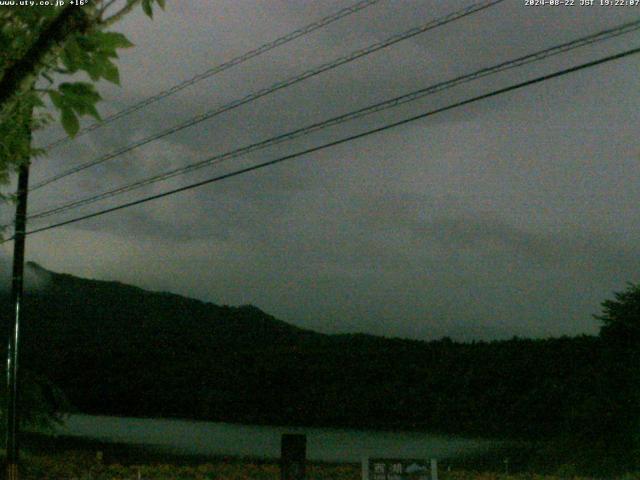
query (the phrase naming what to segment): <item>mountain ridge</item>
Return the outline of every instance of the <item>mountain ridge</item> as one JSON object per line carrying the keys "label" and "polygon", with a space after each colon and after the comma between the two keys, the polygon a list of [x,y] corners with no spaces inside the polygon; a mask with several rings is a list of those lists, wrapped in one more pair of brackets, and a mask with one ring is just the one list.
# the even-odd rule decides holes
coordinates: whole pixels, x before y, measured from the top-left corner
{"label": "mountain ridge", "polygon": [[[446,338],[432,342],[375,336],[361,333],[328,335],[288,324],[253,306],[222,306],[165,292],[153,292],[118,282],[84,279],[67,274],[51,272],[40,265],[29,264],[29,268],[48,276],[48,284],[25,295],[20,358],[24,367],[48,379],[67,395],[73,411],[91,414],[183,418],[240,423],[414,429],[442,432],[531,437],[546,436],[594,419],[594,399],[611,389],[604,375],[594,377],[594,371],[608,369],[598,337],[587,337],[459,343]],[[10,316],[7,294],[0,304],[3,322]]]}

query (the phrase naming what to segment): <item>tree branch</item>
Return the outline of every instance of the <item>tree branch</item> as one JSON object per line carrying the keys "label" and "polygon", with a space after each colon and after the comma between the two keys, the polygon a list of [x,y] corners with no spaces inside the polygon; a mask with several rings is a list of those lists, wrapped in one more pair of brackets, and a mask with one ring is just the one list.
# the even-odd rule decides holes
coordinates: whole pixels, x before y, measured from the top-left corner
{"label": "tree branch", "polygon": [[110,6],[114,4],[117,0],[103,0],[103,5],[100,10],[99,17],[101,19],[106,10],[110,8]]}
{"label": "tree branch", "polygon": [[135,6],[141,2],[141,0],[128,0],[126,5],[119,10],[119,11],[115,13],[110,17],[100,21],[98,25],[102,29],[107,27],[115,23],[135,8]]}
{"label": "tree branch", "polygon": [[69,5],[41,32],[37,39],[21,59],[15,62],[0,79],[0,112],[4,112],[9,102],[31,85],[33,79],[45,65],[46,56],[56,47],[62,44],[72,34],[86,32],[91,25],[91,20],[83,8],[73,5]]}

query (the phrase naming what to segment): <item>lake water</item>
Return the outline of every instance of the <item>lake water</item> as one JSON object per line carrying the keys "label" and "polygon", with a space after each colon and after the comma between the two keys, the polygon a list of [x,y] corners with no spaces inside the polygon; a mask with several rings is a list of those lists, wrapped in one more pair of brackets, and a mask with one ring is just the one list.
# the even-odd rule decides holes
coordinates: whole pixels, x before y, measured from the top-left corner
{"label": "lake water", "polygon": [[497,445],[495,441],[482,440],[409,432],[387,432],[343,429],[255,426],[224,423],[161,419],[146,419],[80,415],[72,415],[67,418],[65,425],[57,429],[59,434],[115,442],[146,445],[166,451],[187,454],[245,456],[267,458],[280,458],[280,436],[284,433],[303,433],[307,435],[307,456],[309,460],[336,462],[358,462],[365,456],[405,457],[414,458],[455,458],[484,452]]}

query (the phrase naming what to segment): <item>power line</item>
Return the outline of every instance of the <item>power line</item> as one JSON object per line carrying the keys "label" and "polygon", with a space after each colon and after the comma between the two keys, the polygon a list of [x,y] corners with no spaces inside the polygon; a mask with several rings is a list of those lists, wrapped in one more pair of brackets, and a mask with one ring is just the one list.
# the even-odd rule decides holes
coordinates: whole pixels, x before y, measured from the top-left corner
{"label": "power line", "polygon": [[492,66],[394,98],[381,102],[320,122],[292,131],[182,167],[178,168],[122,186],[112,190],[63,204],[47,210],[35,213],[29,216],[30,220],[42,218],[83,206],[181,175],[284,142],[333,126],[410,102],[484,77],[545,59],[574,49],[606,40],[640,29],[640,19],[581,38]]}
{"label": "power line", "polygon": [[[199,82],[265,53],[330,24],[380,2],[382,0],[363,0],[319,20],[262,45],[257,48],[211,68],[191,78],[158,93],[105,118],[101,122],[97,122],[81,129],[74,138],[78,137],[102,127],[180,91]],[[45,150],[50,150],[71,140],[68,136],[64,136],[45,146]]]}
{"label": "power line", "polygon": [[298,75],[276,83],[266,88],[194,117],[184,122],[162,131],[144,138],[103,156],[69,169],[35,184],[29,189],[33,191],[71,175],[120,156],[146,144],[195,125],[199,123],[285,88],[375,52],[393,45],[399,42],[473,14],[500,3],[505,0],[484,0],[435,20],[393,36],[385,40],[356,51]]}
{"label": "power line", "polygon": [[[513,85],[465,100],[374,129],[291,154],[272,160],[214,177],[185,186],[116,206],[54,224],[26,232],[30,235],[49,230],[113,212],[202,186],[256,170],[328,148],[361,138],[393,128],[440,113],[519,89],[585,69],[640,53],[639,47],[576,66]],[[14,238],[9,238],[6,242]]]}

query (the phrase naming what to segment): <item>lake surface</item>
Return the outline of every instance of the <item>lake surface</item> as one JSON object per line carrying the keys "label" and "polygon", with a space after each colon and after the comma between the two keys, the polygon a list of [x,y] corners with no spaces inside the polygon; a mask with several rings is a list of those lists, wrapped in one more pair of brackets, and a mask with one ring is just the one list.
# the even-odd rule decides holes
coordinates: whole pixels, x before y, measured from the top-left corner
{"label": "lake surface", "polygon": [[280,458],[280,436],[284,433],[303,433],[307,435],[307,456],[310,460],[334,462],[359,462],[366,456],[406,457],[413,458],[457,458],[486,451],[499,444],[495,441],[483,440],[409,432],[388,432],[342,429],[257,426],[224,423],[161,419],[146,419],[81,415],[72,415],[67,418],[65,425],[57,429],[58,434],[122,443],[147,445],[161,450],[185,454],[245,456],[267,458]]}

